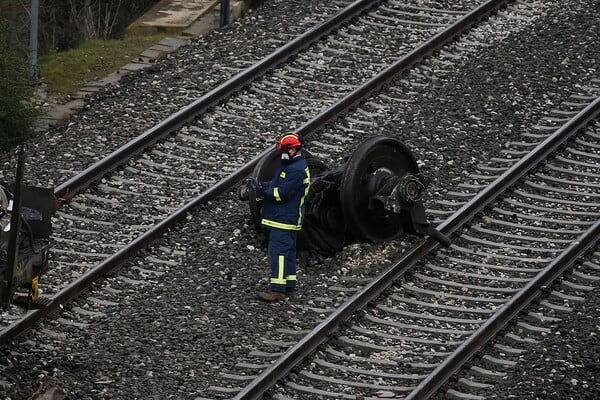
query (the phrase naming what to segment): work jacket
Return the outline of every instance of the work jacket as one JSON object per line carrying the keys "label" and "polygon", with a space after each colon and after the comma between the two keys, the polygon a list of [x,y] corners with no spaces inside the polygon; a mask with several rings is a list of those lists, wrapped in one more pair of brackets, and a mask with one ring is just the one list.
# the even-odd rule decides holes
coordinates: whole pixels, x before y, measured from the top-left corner
{"label": "work jacket", "polygon": [[308,193],[310,185],[310,173],[305,159],[303,155],[299,155],[289,160],[281,160],[281,165],[277,169],[272,180],[262,184],[264,195],[264,200],[261,224],[268,227],[286,230],[300,230],[304,219],[305,199]]}

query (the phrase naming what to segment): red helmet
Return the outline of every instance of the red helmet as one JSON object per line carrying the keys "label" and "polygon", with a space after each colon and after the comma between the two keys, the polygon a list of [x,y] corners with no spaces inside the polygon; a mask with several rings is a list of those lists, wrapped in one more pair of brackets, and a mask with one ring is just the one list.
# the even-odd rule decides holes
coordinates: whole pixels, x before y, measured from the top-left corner
{"label": "red helmet", "polygon": [[303,145],[299,135],[296,133],[289,133],[278,138],[276,144],[276,149],[279,153],[287,150],[291,148],[299,148]]}

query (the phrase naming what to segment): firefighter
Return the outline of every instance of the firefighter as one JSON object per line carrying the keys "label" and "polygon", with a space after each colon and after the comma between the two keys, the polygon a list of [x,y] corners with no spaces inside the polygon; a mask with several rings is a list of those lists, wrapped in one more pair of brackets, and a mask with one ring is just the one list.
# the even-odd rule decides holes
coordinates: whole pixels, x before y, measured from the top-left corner
{"label": "firefighter", "polygon": [[276,149],[281,155],[281,163],[275,172],[272,181],[256,183],[256,190],[264,196],[261,224],[269,230],[269,247],[268,251],[271,266],[270,285],[270,291],[259,293],[259,298],[271,302],[283,300],[289,292],[297,288],[296,261],[296,245],[297,233],[301,229],[304,217],[305,199],[308,193],[310,184],[310,175],[308,166],[302,151],[302,141],[297,133],[291,133],[278,138],[276,144]]}

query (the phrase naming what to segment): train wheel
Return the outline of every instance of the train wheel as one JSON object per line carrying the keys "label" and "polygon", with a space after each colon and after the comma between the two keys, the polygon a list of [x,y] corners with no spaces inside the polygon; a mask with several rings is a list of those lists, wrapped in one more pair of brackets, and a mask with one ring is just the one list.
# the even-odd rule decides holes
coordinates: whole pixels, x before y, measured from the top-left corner
{"label": "train wheel", "polygon": [[401,215],[389,212],[376,202],[371,201],[376,180],[375,173],[382,172],[398,176],[402,176],[407,173],[418,174],[418,166],[414,158],[406,146],[396,139],[388,136],[375,136],[363,142],[351,156],[345,167],[340,188],[340,195],[341,207],[350,230],[359,240],[376,243],[383,242],[395,238],[403,232]]}

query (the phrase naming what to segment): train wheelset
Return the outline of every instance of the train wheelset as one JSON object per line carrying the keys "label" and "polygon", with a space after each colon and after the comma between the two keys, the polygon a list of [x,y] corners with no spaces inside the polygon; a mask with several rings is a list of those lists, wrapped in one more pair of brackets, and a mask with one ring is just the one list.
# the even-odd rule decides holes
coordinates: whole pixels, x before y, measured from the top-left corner
{"label": "train wheelset", "polygon": [[[446,246],[450,244],[450,240],[428,222],[422,198],[425,187],[415,159],[407,147],[396,138],[383,135],[377,135],[366,140],[353,152],[343,166],[331,169],[323,162],[304,150],[311,175],[311,186],[305,202],[305,217],[303,226],[298,235],[298,251],[306,250],[324,256],[331,256],[348,244],[358,242],[379,243],[396,239],[405,234],[433,237]],[[252,178],[262,182],[270,180],[280,163],[279,153],[273,152],[260,160],[251,174]],[[240,198],[248,202],[251,218],[255,229],[262,234],[266,232],[261,225],[262,198],[250,187]]]}

